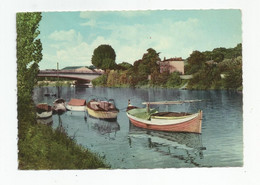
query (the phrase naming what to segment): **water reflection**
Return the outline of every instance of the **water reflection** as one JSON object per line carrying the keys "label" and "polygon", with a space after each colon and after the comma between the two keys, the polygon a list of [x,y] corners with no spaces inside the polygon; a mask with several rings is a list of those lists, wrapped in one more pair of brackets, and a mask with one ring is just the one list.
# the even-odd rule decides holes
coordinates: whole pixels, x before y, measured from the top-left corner
{"label": "water reflection", "polygon": [[120,130],[120,126],[118,122],[115,120],[111,121],[99,119],[94,118],[90,116],[88,116],[87,119],[87,123],[92,129],[96,131],[100,134],[103,135],[107,134],[110,135],[110,133],[114,133],[114,137],[116,137],[116,132]]}
{"label": "water reflection", "polygon": [[62,123],[61,115],[58,115],[58,127],[55,129],[62,133],[67,133]]}
{"label": "water reflection", "polygon": [[43,119],[38,119],[36,120],[38,124],[52,125],[53,123],[53,118],[51,117]]}
{"label": "water reflection", "polygon": [[[242,94],[234,92],[224,91],[197,91],[165,89],[145,89],[123,88],[93,88],[61,87],[58,91],[57,87],[39,87],[35,88],[33,97],[35,104],[42,103],[52,104],[57,97],[47,97],[43,95],[46,93],[58,93],[66,102],[72,98],[87,99],[92,95],[100,97],[112,98],[116,101],[116,105],[120,110],[117,121],[113,123],[95,119],[88,117],[85,121],[86,112],[66,112],[59,117],[63,120],[59,120],[58,115],[52,115],[53,122],[52,127],[56,129],[65,130],[69,137],[74,138],[77,143],[95,152],[106,156],[107,161],[111,164],[112,168],[161,168],[205,166],[223,167],[238,166],[243,166],[243,143]],[[128,124],[129,120],[124,110],[127,107],[128,99],[131,99],[131,103],[136,106],[144,106],[140,103],[147,101],[177,100],[192,99],[200,99],[207,100],[191,104],[187,104],[172,106],[164,106],[158,107],[160,111],[194,112],[201,108],[204,112],[203,116],[202,131],[201,135],[185,133],[174,133],[160,132],[141,129]]]}
{"label": "water reflection", "polygon": [[147,143],[145,146],[154,151],[158,152],[162,155],[169,156],[172,158],[183,161],[197,167],[202,165],[196,161],[204,158],[203,154],[203,150],[206,150],[206,147],[203,147],[202,142],[201,135],[193,133],[180,133],[170,132],[158,131],[148,130],[141,128],[135,126],[129,122],[129,146],[132,147],[133,141],[134,138],[138,138]]}

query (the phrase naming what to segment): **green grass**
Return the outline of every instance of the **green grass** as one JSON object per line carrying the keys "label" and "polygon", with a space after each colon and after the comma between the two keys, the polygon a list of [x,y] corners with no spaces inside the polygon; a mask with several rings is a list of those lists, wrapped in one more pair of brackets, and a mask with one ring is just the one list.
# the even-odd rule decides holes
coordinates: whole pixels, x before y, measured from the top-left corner
{"label": "green grass", "polygon": [[23,170],[30,169],[89,169],[110,168],[110,166],[104,163],[102,157],[89,151],[78,145],[64,133],[57,130],[53,130],[50,126],[39,124],[31,125],[27,124],[25,135],[22,140],[19,140],[18,149],[19,147],[19,169]]}

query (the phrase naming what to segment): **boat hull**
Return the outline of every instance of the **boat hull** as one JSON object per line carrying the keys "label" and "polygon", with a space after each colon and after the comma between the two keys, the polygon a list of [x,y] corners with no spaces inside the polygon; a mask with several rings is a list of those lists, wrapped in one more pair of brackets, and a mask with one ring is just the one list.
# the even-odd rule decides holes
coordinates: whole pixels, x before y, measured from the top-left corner
{"label": "boat hull", "polygon": [[66,108],[67,109],[70,111],[85,111],[86,110],[86,106],[76,106],[68,105],[67,103]]}
{"label": "boat hull", "polygon": [[95,118],[104,119],[116,119],[117,117],[118,111],[102,111],[98,110],[96,111],[88,107],[87,108],[88,114],[93,117]]}
{"label": "boat hull", "polygon": [[198,113],[187,116],[185,118],[175,119],[155,119],[147,120],[141,119],[127,113],[127,115],[131,123],[136,126],[139,127],[147,129],[163,131],[181,132],[200,133],[201,133],[202,113],[202,111],[199,111]]}
{"label": "boat hull", "polygon": [[49,112],[45,111],[47,112],[37,113],[36,114],[36,118],[39,119],[44,119],[52,117],[52,111],[47,111]]}

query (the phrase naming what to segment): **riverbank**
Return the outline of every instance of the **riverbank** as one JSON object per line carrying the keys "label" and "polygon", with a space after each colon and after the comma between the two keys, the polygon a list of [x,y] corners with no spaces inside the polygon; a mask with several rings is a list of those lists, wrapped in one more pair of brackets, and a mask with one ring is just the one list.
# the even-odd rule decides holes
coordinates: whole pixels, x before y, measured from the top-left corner
{"label": "riverbank", "polygon": [[188,86],[188,82],[186,81],[184,82],[182,82],[181,85],[176,86],[172,87],[166,87],[162,85],[161,86],[157,85],[152,85],[148,84],[144,85],[136,85],[135,87],[131,87],[131,86],[127,84],[111,86],[97,85],[92,87],[98,87],[115,88],[134,88],[147,89],[151,88],[158,89],[167,89],[184,90],[231,90],[241,92],[243,91],[243,87],[242,86],[236,89],[232,89],[221,87],[216,88],[212,87],[207,89],[203,88],[192,88]]}
{"label": "riverbank", "polygon": [[47,86],[54,86],[52,87],[57,86],[70,86],[75,84],[75,81],[54,81],[48,80],[44,80],[42,81],[38,81],[36,86],[40,87]]}
{"label": "riverbank", "polygon": [[65,132],[62,132],[62,129],[58,128],[54,130],[52,127],[42,124],[36,123],[36,119],[34,107],[33,105],[27,105],[27,109],[23,113],[23,119],[19,119],[19,131],[18,150],[19,148],[18,157],[19,164],[18,168],[21,170],[34,170],[67,169],[103,169],[110,168],[110,166],[104,162],[105,159],[98,154],[92,152],[88,150],[77,144],[74,138],[70,138]]}
{"label": "riverbank", "polygon": [[98,154],[94,154],[87,150],[76,144],[73,139],[68,138],[66,134],[59,131],[58,129],[54,130],[50,127],[40,124],[36,124],[28,127],[26,135],[24,140],[20,143],[19,152],[20,156],[19,161],[19,169],[76,169],[88,169],[109,168],[109,166],[105,164],[101,158]]}

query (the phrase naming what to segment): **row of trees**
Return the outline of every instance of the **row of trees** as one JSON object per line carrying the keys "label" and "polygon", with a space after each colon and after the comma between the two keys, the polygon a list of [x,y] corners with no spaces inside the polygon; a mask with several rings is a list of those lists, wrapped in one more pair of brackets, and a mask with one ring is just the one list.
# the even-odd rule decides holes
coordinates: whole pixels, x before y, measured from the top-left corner
{"label": "row of trees", "polygon": [[[168,72],[160,73],[158,61],[161,61],[158,52],[151,48],[150,47],[140,60],[135,61],[133,65],[125,62],[118,64],[115,63],[115,53],[111,46],[107,45],[100,45],[94,52],[92,59],[92,64],[99,68],[105,69],[107,73],[92,82],[95,85],[114,87],[126,86],[131,87],[145,86],[156,87],[179,87],[188,82],[182,80],[177,72],[170,74]],[[238,44],[235,48],[217,48],[211,51],[199,52],[201,51],[195,51],[188,57],[185,69],[186,74],[192,74],[193,78],[189,82],[187,87],[191,89],[233,89],[242,88],[242,44]]]}
{"label": "row of trees", "polygon": [[[157,86],[164,87],[174,87],[179,86],[182,82],[180,78],[178,73],[168,74],[170,73],[160,73],[160,69],[158,61],[161,61],[160,57],[158,52],[151,48],[150,47],[144,55],[143,55],[142,59],[135,61],[133,65],[125,62],[114,66],[115,68],[112,69],[102,68],[106,70],[106,73],[100,77],[92,81],[93,85],[105,86],[112,87],[135,87],[144,86],[159,87]],[[92,63],[95,65],[93,59]],[[92,58],[98,58],[96,57],[92,57]],[[95,56],[95,51],[94,54]]]}
{"label": "row of trees", "polygon": [[185,67],[186,74],[193,74],[193,78],[188,82],[188,88],[193,89],[242,89],[242,44],[238,44],[236,47],[227,49],[225,48],[217,48],[211,51],[199,52],[201,51],[194,51],[187,60],[187,64]]}

